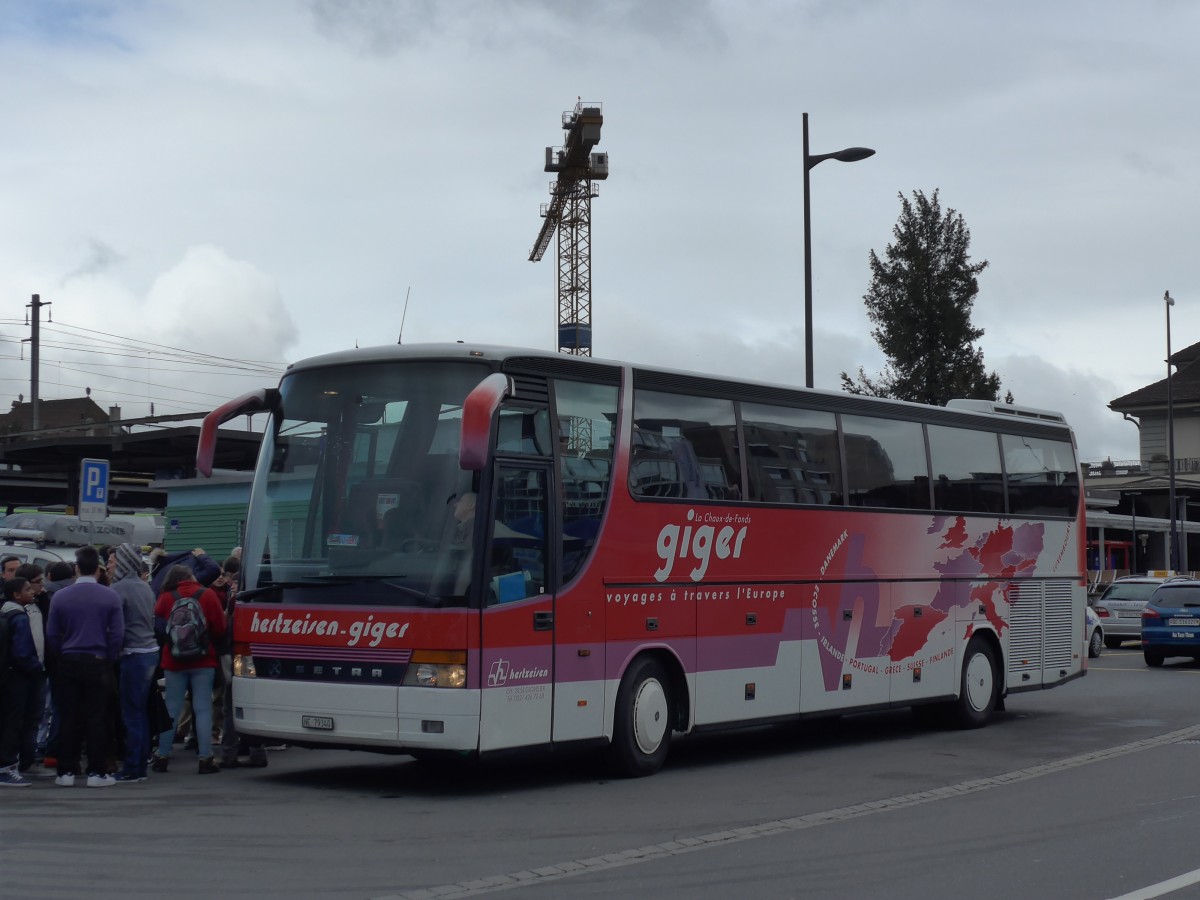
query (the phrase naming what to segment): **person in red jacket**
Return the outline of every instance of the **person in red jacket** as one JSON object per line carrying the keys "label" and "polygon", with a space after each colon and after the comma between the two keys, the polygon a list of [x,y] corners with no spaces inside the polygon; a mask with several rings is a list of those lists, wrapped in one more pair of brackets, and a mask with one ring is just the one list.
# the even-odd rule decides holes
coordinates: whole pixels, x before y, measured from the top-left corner
{"label": "person in red jacket", "polygon": [[[162,650],[161,662],[165,678],[165,703],[173,722],[177,720],[184,703],[185,696],[190,690],[198,746],[199,774],[212,774],[220,771],[213,758],[212,737],[212,698],[214,678],[218,663],[216,645],[226,632],[226,620],[220,601],[214,592],[198,583],[190,567],[179,565],[168,571],[154,609],[156,630],[167,639]],[[209,641],[206,654],[195,659],[183,660],[175,658],[167,632],[167,621],[177,600],[182,597],[195,597],[199,603],[206,624]],[[167,772],[176,729],[173,724],[171,729],[160,734],[158,751],[154,755],[151,767],[155,772]]]}

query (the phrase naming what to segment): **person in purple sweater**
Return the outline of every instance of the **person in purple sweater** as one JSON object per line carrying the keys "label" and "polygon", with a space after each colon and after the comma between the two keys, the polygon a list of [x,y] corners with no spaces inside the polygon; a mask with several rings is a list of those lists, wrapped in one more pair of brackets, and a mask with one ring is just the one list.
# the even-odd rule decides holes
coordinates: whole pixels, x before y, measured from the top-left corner
{"label": "person in purple sweater", "polygon": [[102,787],[117,783],[108,769],[106,757],[112,738],[113,717],[110,705],[114,691],[114,664],[120,656],[125,630],[122,602],[115,590],[96,582],[101,560],[95,547],[83,547],[76,552],[76,569],[78,576],[75,583],[56,592],[52,599],[46,633],[46,652],[55,662],[58,711],[62,719],[56,785],[73,787],[79,768],[82,741],[86,732],[88,759],[88,787]]}

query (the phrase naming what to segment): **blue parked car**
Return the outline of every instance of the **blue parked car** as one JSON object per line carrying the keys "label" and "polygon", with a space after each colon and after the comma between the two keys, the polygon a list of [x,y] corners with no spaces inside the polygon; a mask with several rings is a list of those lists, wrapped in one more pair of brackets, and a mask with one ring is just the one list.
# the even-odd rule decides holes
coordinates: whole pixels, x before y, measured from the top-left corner
{"label": "blue parked car", "polygon": [[1154,592],[1142,611],[1141,628],[1141,640],[1145,662],[1150,666],[1161,666],[1167,657],[1187,656],[1200,661],[1200,580],[1181,580],[1164,582]]}

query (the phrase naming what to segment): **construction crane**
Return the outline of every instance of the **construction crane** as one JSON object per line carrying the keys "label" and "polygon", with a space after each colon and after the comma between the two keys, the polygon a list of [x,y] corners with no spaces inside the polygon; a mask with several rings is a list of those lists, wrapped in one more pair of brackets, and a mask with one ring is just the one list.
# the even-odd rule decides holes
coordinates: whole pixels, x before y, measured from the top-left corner
{"label": "construction crane", "polygon": [[544,222],[528,260],[535,262],[541,259],[556,231],[558,235],[558,267],[557,290],[559,352],[590,357],[592,346],[591,319],[591,251],[590,228],[591,199],[598,195],[598,187],[592,182],[608,179],[608,154],[591,152],[599,142],[603,120],[602,104],[579,101],[574,109],[562,113],[562,128],[566,132],[563,147],[546,147],[545,171],[557,173],[557,180],[550,184],[551,203],[541,205],[540,212]]}

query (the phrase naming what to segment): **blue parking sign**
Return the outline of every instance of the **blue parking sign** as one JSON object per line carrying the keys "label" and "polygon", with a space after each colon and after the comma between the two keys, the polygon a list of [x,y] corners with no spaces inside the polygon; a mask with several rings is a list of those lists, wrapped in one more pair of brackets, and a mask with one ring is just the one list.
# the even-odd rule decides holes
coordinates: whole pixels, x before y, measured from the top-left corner
{"label": "blue parking sign", "polygon": [[79,517],[81,521],[95,522],[107,519],[108,507],[109,460],[83,459],[81,463]]}

